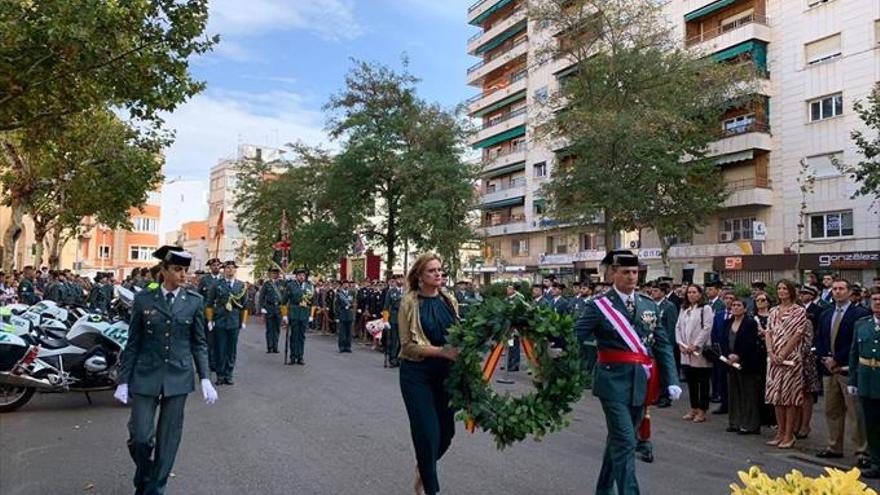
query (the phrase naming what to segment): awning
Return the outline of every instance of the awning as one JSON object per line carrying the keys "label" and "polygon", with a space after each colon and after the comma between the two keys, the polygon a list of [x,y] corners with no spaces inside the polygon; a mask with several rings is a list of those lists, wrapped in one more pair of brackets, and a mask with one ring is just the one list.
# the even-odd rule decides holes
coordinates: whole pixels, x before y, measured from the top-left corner
{"label": "awning", "polygon": [[526,96],[526,90],[521,91],[516,93],[479,111],[472,114],[473,117],[481,117],[498,109],[508,105],[514,102],[524,99]]}
{"label": "awning", "polygon": [[689,22],[705,16],[724,8],[735,3],[736,0],[719,0],[685,15],[685,21]]}
{"label": "awning", "polygon": [[714,61],[719,62],[731,59],[745,53],[752,52],[755,47],[754,39],[734,46],[713,54],[712,57]]}
{"label": "awning", "polygon": [[532,202],[534,206],[542,206],[546,204],[546,199],[544,198],[534,198]]}
{"label": "awning", "polygon": [[527,25],[527,21],[524,19],[493,38],[486,43],[480,46],[475,50],[474,55],[480,55],[499,46],[509,39],[525,29]]}
{"label": "awning", "polygon": [[553,74],[557,80],[561,80],[569,76],[573,75],[579,70],[580,66],[576,63]]}
{"label": "awning", "polygon": [[491,178],[505,175],[525,169],[525,161],[517,163],[500,168],[492,170],[482,174],[484,178]]}
{"label": "awning", "polygon": [[747,150],[745,151],[737,152],[719,156],[715,159],[715,163],[718,165],[733,163],[748,160],[754,159],[754,150]]}
{"label": "awning", "polygon": [[482,140],[472,145],[473,149],[482,149],[505,141],[517,137],[525,135],[526,131],[526,125],[520,125],[502,133]]}
{"label": "awning", "polygon": [[524,204],[525,199],[524,195],[511,198],[483,204],[479,207],[484,210],[488,210],[522,205]]}
{"label": "awning", "polygon": [[505,6],[511,3],[514,0],[500,0],[491,7],[470,22],[471,25],[477,26],[481,24],[490,16]]}

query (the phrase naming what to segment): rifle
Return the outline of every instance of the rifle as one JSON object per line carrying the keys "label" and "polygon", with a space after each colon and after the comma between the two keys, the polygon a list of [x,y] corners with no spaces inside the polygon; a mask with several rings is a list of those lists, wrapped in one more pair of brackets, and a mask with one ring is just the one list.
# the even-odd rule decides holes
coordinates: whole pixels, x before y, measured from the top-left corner
{"label": "rifle", "polygon": [[285,326],[284,347],[283,362],[285,365],[288,364],[288,355],[289,337],[290,327],[289,323]]}

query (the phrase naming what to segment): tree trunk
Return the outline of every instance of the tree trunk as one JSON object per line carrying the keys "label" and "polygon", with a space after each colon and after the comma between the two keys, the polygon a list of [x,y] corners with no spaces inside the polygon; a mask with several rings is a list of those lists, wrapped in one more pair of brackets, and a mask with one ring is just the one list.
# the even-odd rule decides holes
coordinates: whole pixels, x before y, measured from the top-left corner
{"label": "tree trunk", "polygon": [[5,272],[11,273],[15,267],[15,248],[14,243],[15,235],[22,229],[24,211],[25,209],[24,205],[13,197],[11,208],[10,224],[3,233],[3,253],[2,266]]}
{"label": "tree trunk", "polygon": [[51,269],[60,269],[60,250],[63,245],[62,238],[63,230],[59,224],[53,229],[48,262]]}
{"label": "tree trunk", "polygon": [[610,219],[609,211],[606,208],[604,211],[604,231],[606,250],[609,251],[618,248],[613,244],[614,240],[614,227],[613,223]]}
{"label": "tree trunk", "polygon": [[395,249],[397,234],[397,217],[396,205],[389,202],[388,207],[388,218],[387,229],[385,237],[386,261],[385,279],[389,280],[393,274],[393,265],[396,258],[395,253]]}
{"label": "tree trunk", "polygon": [[45,250],[45,241],[47,233],[44,228],[40,228],[35,225],[35,230],[34,234],[35,242],[34,265],[37,269],[42,266],[43,262],[43,254]]}
{"label": "tree trunk", "polygon": [[670,269],[668,253],[670,247],[666,237],[659,232],[656,232],[658,236],[661,249],[661,258],[663,266],[664,274],[666,276],[668,276],[670,272]]}

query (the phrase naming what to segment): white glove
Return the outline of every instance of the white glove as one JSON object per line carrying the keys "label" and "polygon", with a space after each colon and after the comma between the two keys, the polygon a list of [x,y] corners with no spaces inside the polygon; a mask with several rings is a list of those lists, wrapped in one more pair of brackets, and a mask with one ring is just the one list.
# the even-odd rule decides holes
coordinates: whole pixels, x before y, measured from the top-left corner
{"label": "white glove", "polygon": [[116,389],[113,395],[115,399],[119,401],[124,404],[127,404],[128,400],[128,384],[119,384]]}
{"label": "white glove", "polygon": [[308,322],[309,320],[309,323],[313,322],[313,317],[309,317]]}
{"label": "white glove", "polygon": [[209,321],[207,324],[208,331],[213,331],[214,326],[214,322],[213,321]]}
{"label": "white glove", "polygon": [[670,400],[675,401],[679,399],[682,393],[682,390],[679,386],[675,385],[669,385],[667,391],[668,389],[668,393]]}
{"label": "white glove", "polygon": [[207,404],[212,404],[218,400],[218,394],[212,384],[210,379],[202,379],[201,383],[203,398]]}
{"label": "white glove", "polygon": [[287,316],[283,316],[282,319],[283,324],[286,325],[289,323],[288,317]]}
{"label": "white glove", "polygon": [[246,323],[242,323],[241,328],[241,330],[246,330]]}
{"label": "white glove", "polygon": [[267,312],[265,308],[261,308],[261,314],[267,314]]}
{"label": "white glove", "polygon": [[853,396],[857,396],[858,394],[858,387],[852,386],[848,386],[847,389],[848,393]]}

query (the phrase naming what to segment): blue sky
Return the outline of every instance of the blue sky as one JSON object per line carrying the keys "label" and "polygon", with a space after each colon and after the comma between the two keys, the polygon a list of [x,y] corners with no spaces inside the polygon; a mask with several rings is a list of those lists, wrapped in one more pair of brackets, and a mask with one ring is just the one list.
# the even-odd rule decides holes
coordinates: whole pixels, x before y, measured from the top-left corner
{"label": "blue sky", "polygon": [[466,23],[467,6],[474,0],[212,0],[209,31],[221,35],[222,41],[213,53],[195,60],[192,68],[195,76],[208,82],[208,89],[188,102],[167,118],[168,125],[177,131],[176,143],[166,152],[166,177],[206,180],[210,169],[219,159],[234,155],[238,143],[276,145],[299,140],[312,144],[329,144],[323,132],[326,118],[321,109],[331,95],[342,88],[351,57],[399,66],[404,51],[410,59],[411,72],[423,79],[418,88],[422,97],[452,107],[473,94],[476,90],[465,85],[466,68],[475,61],[465,53],[466,40],[476,29]]}

